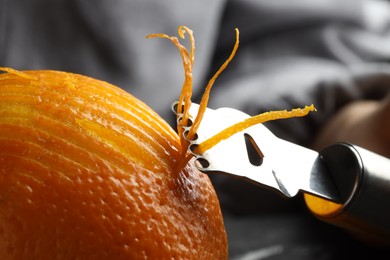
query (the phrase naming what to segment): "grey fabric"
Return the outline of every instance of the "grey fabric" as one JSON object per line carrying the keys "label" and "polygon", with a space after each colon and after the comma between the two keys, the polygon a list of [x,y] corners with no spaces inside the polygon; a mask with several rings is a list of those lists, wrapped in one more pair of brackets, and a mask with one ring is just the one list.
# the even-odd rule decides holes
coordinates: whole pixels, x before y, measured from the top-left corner
{"label": "grey fabric", "polygon": [[389,18],[380,18],[381,26],[371,27],[373,15],[363,8],[369,3],[376,5],[378,1],[246,1],[232,1],[228,4],[222,24],[217,50],[224,50],[215,53],[219,64],[224,58],[233,34],[231,30],[233,26],[241,28],[241,47],[231,69],[217,82],[211,100],[211,106],[218,107],[225,106],[237,108],[251,114],[255,114],[273,109],[289,109],[315,103],[318,111],[303,119],[295,119],[272,122],[270,126],[279,136],[304,145],[309,145],[316,132],[341,106],[356,99],[382,97],[388,92],[389,88],[381,84],[362,85],[360,80],[365,77],[387,78],[390,72],[387,61],[390,57],[390,39],[387,31]]}
{"label": "grey fabric", "polygon": [[220,0],[181,1],[173,0],[156,1],[152,0],[117,0],[113,1],[103,0],[90,1],[68,0],[36,0],[32,1],[14,0],[1,0],[0,34],[0,64],[18,69],[56,69],[84,74],[107,81],[127,90],[146,103],[165,117],[170,116],[170,104],[178,98],[183,78],[183,71],[179,53],[167,40],[145,38],[147,34],[158,33],[177,34],[177,26],[186,25],[196,31],[197,48],[195,76],[195,83],[198,87],[209,66],[220,18],[222,14],[224,1]]}
{"label": "grey fabric", "polygon": [[[195,97],[198,101],[206,82],[228,56],[234,43],[234,28],[240,28],[241,44],[235,59],[217,81],[211,95],[210,106],[214,108],[224,106],[237,108],[251,114],[278,109],[289,109],[314,103],[318,111],[305,118],[292,119],[268,123],[269,127],[279,136],[303,145],[310,145],[317,132],[335,112],[347,103],[360,99],[381,99],[389,92],[390,74],[389,60],[390,56],[390,7],[388,1],[374,0],[197,0],[36,0],[32,1],[14,0],[0,0],[0,65],[23,70],[34,69],[54,69],[84,74],[116,84],[144,101],[167,120],[171,120],[170,105],[178,97],[183,79],[183,70],[179,54],[169,41],[162,39],[145,39],[146,35],[152,33],[176,34],[178,25],[185,25],[194,30],[197,45],[194,78]],[[270,192],[236,180],[212,177],[226,219],[231,259],[336,259],[360,256],[385,256],[383,250],[363,246],[342,231],[321,223],[310,216],[299,198],[287,201]]]}

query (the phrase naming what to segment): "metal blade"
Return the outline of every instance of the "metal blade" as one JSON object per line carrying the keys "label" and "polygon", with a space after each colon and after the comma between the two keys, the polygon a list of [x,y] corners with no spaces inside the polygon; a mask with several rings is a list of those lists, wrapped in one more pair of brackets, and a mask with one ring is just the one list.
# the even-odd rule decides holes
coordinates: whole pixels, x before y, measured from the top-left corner
{"label": "metal blade", "polygon": [[[245,179],[259,185],[265,186],[275,190],[289,197],[295,196],[300,191],[312,194],[335,202],[339,202],[339,195],[331,177],[328,173],[317,152],[278,138],[262,124],[258,124],[234,135],[218,144],[202,154],[194,154],[198,160],[198,168],[205,173],[219,173],[226,174]],[[238,110],[227,108],[222,108],[215,110],[208,108],[197,132],[198,139],[191,141],[190,147],[199,144],[224,129],[250,116]],[[257,152],[259,157],[255,163],[248,152],[248,140],[253,151]],[[197,114],[199,105],[192,104],[190,110],[190,116],[193,120]]]}

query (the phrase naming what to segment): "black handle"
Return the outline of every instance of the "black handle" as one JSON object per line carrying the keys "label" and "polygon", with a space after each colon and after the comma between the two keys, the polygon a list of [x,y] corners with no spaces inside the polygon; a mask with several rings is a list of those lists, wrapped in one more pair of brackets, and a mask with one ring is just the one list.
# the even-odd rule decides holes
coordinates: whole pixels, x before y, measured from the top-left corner
{"label": "black handle", "polygon": [[368,241],[378,244],[390,245],[390,159],[379,155],[357,146],[345,143],[339,143],[328,147],[320,152],[320,156],[327,168],[340,194],[341,200],[341,204],[337,204],[305,194],[306,204],[315,216],[324,221],[336,225],[353,232],[356,235]]}

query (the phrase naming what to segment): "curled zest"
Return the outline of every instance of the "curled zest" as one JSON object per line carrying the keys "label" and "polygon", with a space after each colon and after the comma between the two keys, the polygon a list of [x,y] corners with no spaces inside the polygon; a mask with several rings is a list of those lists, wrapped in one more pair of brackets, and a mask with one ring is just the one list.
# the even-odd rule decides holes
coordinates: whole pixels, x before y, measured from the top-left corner
{"label": "curled zest", "polygon": [[220,142],[227,139],[236,133],[240,132],[254,125],[263,123],[269,121],[279,119],[285,119],[293,117],[300,117],[305,116],[312,111],[316,111],[316,110],[313,104],[302,109],[299,108],[288,111],[287,110],[266,112],[249,118],[243,121],[237,123],[225,129],[208,139],[199,144],[194,150],[194,153],[198,154],[202,154]]}
{"label": "curled zest", "polygon": [[[191,105],[192,87],[193,82],[192,78],[192,74],[194,62],[195,46],[195,41],[193,35],[193,31],[184,26],[179,26],[178,31],[180,38],[184,39],[186,32],[189,36],[190,44],[190,52],[180,43],[177,37],[171,36],[164,34],[152,34],[147,36],[147,38],[154,38],[156,37],[169,39],[179,50],[183,64],[185,77],[176,111],[178,116],[182,116],[180,121],[178,121],[177,129],[180,139],[181,148],[184,160],[181,165],[187,163],[191,156],[186,153],[189,145],[188,140],[193,140],[202,120],[207,107],[211,90],[214,83],[217,78],[226,68],[235,55],[239,45],[239,30],[235,28],[236,40],[233,49],[230,55],[210,80],[206,87],[202,97],[197,115],[192,124],[185,139],[183,135],[183,126],[188,126],[189,122],[189,110]],[[240,132],[251,126],[273,120],[305,116],[311,111],[315,111],[314,105],[304,107],[303,109],[299,108],[288,111],[287,110],[266,112],[238,123],[223,130],[200,144],[194,151],[196,154],[202,154],[220,142],[230,137],[236,133]]]}
{"label": "curled zest", "polygon": [[200,103],[199,110],[192,126],[189,131],[188,135],[187,136],[188,139],[193,139],[200,125],[202,119],[206,110],[209,99],[211,89],[215,81],[218,77],[226,68],[235,55],[239,45],[239,30],[235,28],[236,36],[236,41],[232,51],[229,57],[228,58],[222,65],[210,80],[207,85],[206,87]]}
{"label": "curled zest", "polygon": [[165,38],[170,40],[178,49],[182,59],[184,70],[184,80],[178,104],[183,104],[177,106],[177,115],[183,114],[180,121],[177,126],[177,130],[180,137],[180,142],[182,149],[182,153],[186,153],[186,142],[183,136],[183,130],[182,126],[187,126],[189,119],[189,110],[191,105],[192,87],[193,83],[192,74],[194,61],[195,47],[195,41],[193,35],[193,31],[185,26],[180,26],[178,29],[179,36],[184,40],[186,32],[189,36],[191,45],[190,54],[187,50],[183,45],[181,45],[177,37],[171,36],[164,34],[151,34],[146,37],[149,38]]}
{"label": "curled zest", "polygon": [[[183,126],[187,126],[189,122],[189,110],[191,105],[192,87],[193,82],[192,77],[192,73],[194,61],[195,45],[195,41],[193,35],[193,31],[183,25],[178,28],[178,34],[183,40],[185,37],[185,33],[188,33],[191,47],[189,53],[183,45],[181,45],[177,37],[171,36],[164,34],[152,34],[147,36],[147,38],[154,38],[156,37],[169,39],[178,49],[182,59],[184,70],[184,75],[185,77],[178,103],[177,110],[177,116],[182,115],[181,119],[178,123],[177,128],[183,153],[186,153],[189,143],[184,139],[183,132]],[[235,28],[236,36],[236,41],[232,51],[229,57],[222,65],[212,78],[211,78],[206,87],[200,103],[199,110],[196,117],[193,122],[186,137],[187,140],[192,140],[195,136],[196,132],[199,127],[207,107],[210,93],[216,79],[225,69],[233,58],[234,57],[239,45],[239,30]]]}

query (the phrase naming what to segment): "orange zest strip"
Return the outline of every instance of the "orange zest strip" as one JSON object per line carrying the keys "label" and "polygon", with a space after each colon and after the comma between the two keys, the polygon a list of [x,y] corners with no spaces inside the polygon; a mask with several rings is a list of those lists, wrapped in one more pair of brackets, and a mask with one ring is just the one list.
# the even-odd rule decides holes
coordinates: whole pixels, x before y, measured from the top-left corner
{"label": "orange zest strip", "polygon": [[236,33],[236,39],[235,44],[231,53],[227,60],[225,61],[219,69],[210,80],[207,85],[203,94],[202,97],[197,115],[191,127],[187,136],[188,139],[193,139],[199,127],[202,120],[207,107],[208,102],[211,89],[215,81],[218,77],[226,68],[235,55],[239,46],[239,31],[236,27],[235,31]]}
{"label": "orange zest strip", "polygon": [[182,126],[187,126],[189,118],[189,111],[191,104],[192,88],[193,82],[192,77],[192,73],[194,61],[195,47],[195,41],[193,35],[193,31],[188,28],[184,26],[180,26],[178,29],[178,34],[183,40],[185,37],[185,33],[188,33],[191,46],[190,52],[189,56],[187,51],[187,55],[189,60],[189,67],[185,68],[186,79],[183,85],[182,91],[180,95],[178,104],[184,104],[184,110],[182,111],[182,105],[178,106],[177,111],[179,115],[179,111],[183,113],[183,116],[179,125]]}
{"label": "orange zest strip", "polygon": [[191,104],[192,88],[193,81],[192,80],[192,72],[193,68],[195,47],[195,43],[192,30],[184,26],[180,26],[178,29],[178,33],[181,38],[185,38],[185,33],[188,33],[190,37],[191,50],[189,54],[187,50],[183,45],[181,45],[177,37],[169,36],[165,34],[151,34],[146,37],[149,38],[156,38],[156,37],[169,39],[178,49],[180,53],[182,59],[184,70],[184,75],[185,77],[177,108],[177,115],[182,114],[182,120],[177,124],[177,129],[180,139],[181,146],[184,154],[186,151],[186,146],[184,145],[186,142],[182,134],[183,130],[182,126],[187,126],[189,117],[189,109]]}
{"label": "orange zest strip", "polygon": [[272,111],[263,113],[256,116],[251,117],[243,121],[237,123],[223,130],[217,134],[206,140],[201,143],[195,148],[194,153],[201,154],[207,151],[220,142],[227,139],[233,135],[246,129],[254,125],[263,123],[269,121],[273,120],[290,118],[295,117],[301,117],[306,115],[310,112],[316,110],[314,106],[310,105],[302,109],[300,108],[294,109],[289,111],[285,110],[279,111]]}
{"label": "orange zest strip", "polygon": [[195,40],[193,36],[193,31],[190,29],[184,26],[180,26],[178,29],[178,33],[181,38],[184,39],[185,39],[185,33],[189,34],[191,47],[190,52],[190,57],[192,65],[194,63],[195,47]]}

